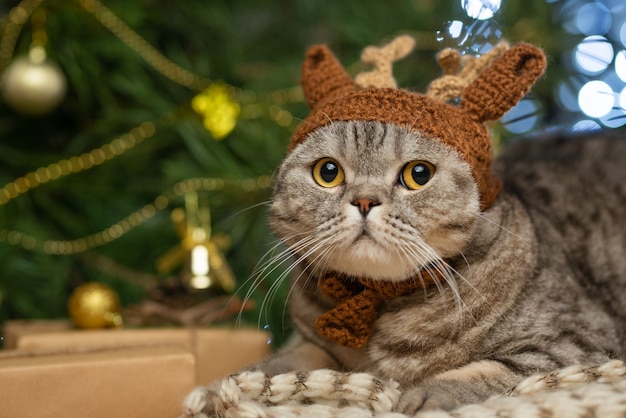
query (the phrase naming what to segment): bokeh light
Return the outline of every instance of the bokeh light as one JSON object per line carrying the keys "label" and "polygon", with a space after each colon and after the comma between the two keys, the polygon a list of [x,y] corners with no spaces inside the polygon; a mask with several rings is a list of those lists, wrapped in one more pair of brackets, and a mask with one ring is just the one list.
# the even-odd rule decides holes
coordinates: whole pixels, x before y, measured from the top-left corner
{"label": "bokeh light", "polygon": [[502,31],[495,20],[475,20],[469,23],[458,20],[453,20],[445,23],[443,29],[437,31],[437,39],[442,49],[448,47],[457,49],[463,54],[480,55],[489,51],[498,43],[502,40]]}
{"label": "bokeh light", "polygon": [[437,31],[436,37],[437,41],[441,43],[442,48],[446,47],[455,48],[462,46],[465,42],[468,36],[467,29],[466,25],[461,21],[457,20],[453,20],[445,23],[443,29]]}
{"label": "bokeh light", "polygon": [[541,107],[539,101],[526,98],[521,101],[501,118],[501,121],[505,129],[510,132],[516,134],[522,134],[530,131],[537,127],[541,118]]}
{"label": "bokeh light", "polygon": [[626,50],[622,50],[616,55],[615,62],[615,71],[617,75],[622,81],[626,82]]}
{"label": "bokeh light", "polygon": [[610,113],[615,103],[615,96],[613,91],[609,85],[603,81],[598,80],[594,80],[586,83],[580,90],[578,96],[578,103],[581,110],[588,116],[596,118],[602,117]]}
{"label": "bokeh light", "polygon": [[601,129],[601,125],[594,121],[592,120],[586,119],[578,122],[572,127],[572,131],[577,132],[592,131]]}
{"label": "bokeh light", "polygon": [[613,107],[610,112],[600,118],[600,122],[605,126],[609,128],[617,128],[623,126],[626,122],[626,115],[622,109],[618,107]]}
{"label": "bokeh light", "polygon": [[503,33],[500,27],[495,20],[478,20],[473,23],[468,30],[471,35],[468,38],[467,47],[471,53],[480,55],[489,51],[502,40]]}
{"label": "bokeh light", "polygon": [[[544,0],[553,4],[555,21],[570,35],[571,43],[567,42],[562,45],[565,74],[554,85],[554,98],[563,112],[546,112],[542,102],[526,98],[502,118],[503,126],[509,133],[522,134],[537,128],[544,116],[551,117],[550,124],[574,126],[576,130],[597,129],[601,127],[611,128],[626,125],[626,0]],[[449,21],[436,35],[441,47],[457,48],[463,54],[482,55],[504,38],[496,17],[502,5],[502,0],[460,0],[464,16],[458,20]]]}
{"label": "bokeh light", "polygon": [[469,17],[473,19],[484,20],[492,18],[496,12],[500,9],[501,4],[501,0],[460,0],[463,8]]}
{"label": "bokeh light", "polygon": [[559,103],[561,107],[568,111],[573,112],[579,112],[580,108],[578,105],[578,92],[580,89],[581,85],[574,76],[568,79],[560,82],[557,89],[557,98]]}
{"label": "bokeh light", "polygon": [[554,3],[556,20],[578,42],[573,49],[564,51],[565,56],[571,59],[571,66],[560,82],[556,83],[555,94],[558,104],[565,112],[558,115],[558,122],[574,126],[577,131],[590,125],[589,119],[594,119],[593,128],[602,127],[613,128],[626,125],[626,25],[626,0],[545,0],[549,3]]}
{"label": "bokeh light", "polygon": [[606,70],[613,60],[614,51],[612,46],[605,37],[597,35],[593,35],[585,38],[576,46],[574,54],[575,58],[575,63],[578,69],[582,72],[589,75],[598,74]]}
{"label": "bokeh light", "polygon": [[575,20],[575,25],[579,32],[586,35],[605,35],[611,27],[612,21],[612,16],[610,10],[603,4],[599,2],[591,2],[583,5],[577,12]]}

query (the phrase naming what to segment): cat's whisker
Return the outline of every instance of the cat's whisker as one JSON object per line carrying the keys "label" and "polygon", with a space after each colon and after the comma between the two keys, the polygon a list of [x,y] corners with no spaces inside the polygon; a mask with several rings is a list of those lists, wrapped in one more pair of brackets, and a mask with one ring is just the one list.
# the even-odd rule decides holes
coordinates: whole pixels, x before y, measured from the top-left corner
{"label": "cat's whisker", "polygon": [[[325,246],[332,237],[328,237],[325,239],[316,238],[312,233],[310,235],[290,246],[286,250],[281,253],[281,262],[295,254],[300,253],[303,249],[308,248],[308,249],[287,267],[272,284],[262,302],[260,307],[260,311],[269,310],[276,293],[284,280],[290,276],[294,269],[303,263],[309,256]],[[278,268],[279,264],[266,273],[264,272],[262,277],[266,277]]]}
{"label": "cat's whisker", "polygon": [[[303,265],[305,266],[297,277],[293,277],[293,283],[289,290],[285,299],[289,300],[295,284],[306,273],[309,266],[317,260],[323,252],[319,253],[319,249],[327,250],[330,245],[325,249],[324,246],[328,243],[328,239],[318,239],[316,243],[303,254],[299,256],[294,260],[289,269],[288,269],[290,274],[295,268]],[[317,253],[317,254],[313,260],[309,260],[310,255]],[[285,309],[283,306],[283,317],[285,314]]]}
{"label": "cat's whisker", "polygon": [[[254,282],[249,288],[244,298],[244,303],[251,299],[253,295],[267,277],[280,267],[285,260],[291,256],[290,248],[288,248],[273,256],[263,264],[265,265],[256,269],[251,276],[244,284],[244,285],[252,281]],[[314,240],[310,235],[310,233],[303,233],[293,234],[292,238],[301,235],[305,235],[305,237],[294,244],[293,247],[297,248],[304,247]],[[278,241],[262,258],[266,258],[267,254],[273,251],[280,246],[284,244],[282,241]],[[240,322],[243,309],[241,309],[237,318],[237,323]],[[267,271],[272,267],[271,270]]]}
{"label": "cat's whisker", "polygon": [[[280,264],[294,254],[311,245],[317,239],[310,231],[298,234],[294,234],[288,239],[284,239],[277,243],[272,249],[273,251],[280,246],[284,246],[284,249],[279,253],[271,257],[265,264],[264,269],[274,264]],[[288,242],[301,235],[305,235],[304,237],[291,244]]]}
{"label": "cat's whisker", "polygon": [[414,263],[409,264],[409,260],[412,258],[407,252],[404,245],[388,245],[393,248],[401,263],[403,271],[409,271],[414,270]]}
{"label": "cat's whisker", "polygon": [[465,262],[465,264],[469,269],[470,265],[470,264],[467,258],[463,252],[464,251],[459,251],[459,255],[462,257]]}
{"label": "cat's whisker", "polygon": [[[269,288],[265,294],[259,309],[260,311],[258,322],[257,326],[260,326],[261,318],[265,317],[267,323],[268,319],[269,306],[271,306],[273,300],[278,290],[283,283],[285,279],[289,278],[291,271],[295,268],[295,264],[291,264],[288,268],[281,273],[271,284]],[[262,282],[267,276],[263,276],[261,279]],[[271,270],[274,271],[277,267]]]}
{"label": "cat's whisker", "polygon": [[242,214],[250,210],[263,206],[268,206],[271,204],[271,200],[264,200],[266,201],[259,202],[257,203],[244,208],[232,214],[228,217],[224,219],[224,222],[229,222],[231,221]]}
{"label": "cat's whisker", "polygon": [[[324,260],[334,247],[333,245],[327,245],[332,238],[333,237],[326,237],[318,242],[304,254],[294,261],[289,270],[289,275],[297,267],[303,265],[305,266],[298,276],[292,278],[292,284],[285,299],[285,303],[283,307],[282,317],[283,319],[283,329],[285,325],[284,320],[286,314],[287,302],[291,297],[291,295],[298,281],[300,281],[303,276],[306,277],[307,282],[315,277],[315,273],[324,263],[319,263],[318,260]],[[308,269],[313,266],[312,274],[308,274]],[[312,260],[308,258],[313,254],[316,254]]]}
{"label": "cat's whisker", "polygon": [[[296,233],[290,236],[276,242],[260,259],[253,271],[252,275],[254,276],[262,273],[263,269],[270,265],[275,264],[279,260],[278,264],[282,263],[282,261],[290,256],[293,249],[290,249],[287,242],[299,236],[304,235],[306,240],[311,235],[311,231],[304,231],[306,232]],[[281,246],[285,246],[285,249],[281,251],[278,255],[274,254],[274,251]],[[300,240],[292,245],[296,247],[305,240]],[[265,261],[269,254],[272,254],[269,260]]]}
{"label": "cat's whisker", "polygon": [[464,313],[468,313],[471,317],[471,313],[466,303],[461,294],[458,283],[457,278],[459,278],[464,281],[468,281],[459,272],[447,263],[441,260],[442,268],[446,274],[443,274],[444,279],[448,285],[452,290],[454,298],[455,306],[456,318],[454,331],[462,328],[463,324]]}
{"label": "cat's whisker", "polygon": [[458,285],[454,277],[454,271],[437,253],[437,252],[425,243],[417,241],[411,241],[411,248],[425,260],[431,260],[424,267],[431,275],[435,279],[434,282],[440,294],[444,295],[444,289],[435,272],[441,276],[448,285],[451,290],[457,312],[462,308],[463,302],[459,290]]}
{"label": "cat's whisker", "polygon": [[[297,277],[295,277],[286,297],[286,301],[289,300],[293,291],[296,287],[297,282],[304,276],[307,281],[317,277],[316,272],[321,270],[324,260],[334,249],[334,244],[326,245],[330,237],[318,244],[316,251],[322,248],[322,251],[317,253],[313,259],[308,261],[305,268],[300,273]],[[284,304],[282,314],[284,319],[286,313],[287,303]],[[307,271],[311,265],[313,269],[311,272]],[[301,291],[305,288],[306,284],[304,286],[300,287]]]}
{"label": "cat's whisker", "polygon": [[[273,256],[254,274],[265,277],[274,272],[284,261],[288,259],[296,252],[311,245],[317,239],[309,234],[302,239],[291,245],[287,245],[285,249],[276,255]],[[273,247],[275,248],[279,245],[286,245],[284,242],[281,242]],[[273,266],[270,271],[267,270]]]}
{"label": "cat's whisker", "polygon": [[[474,292],[474,296],[480,299],[480,303],[485,304],[491,304],[480,292],[476,287],[459,272],[451,266],[449,266],[452,272],[465,284]],[[464,254],[461,252],[459,253],[464,260],[466,265],[470,267],[469,261],[467,259]]]}
{"label": "cat's whisker", "polygon": [[[458,319],[456,322],[458,327],[462,327],[464,318],[467,316],[475,323],[477,321],[462,296],[458,284],[458,279],[462,281],[467,287],[473,291],[476,298],[475,303],[479,298],[481,304],[491,304],[486,299],[470,281],[456,269],[451,265],[440,260],[447,274],[442,275],[448,284],[452,288],[455,295],[455,304],[457,304],[457,313]],[[469,263],[463,254],[462,255],[466,262],[469,268]],[[453,278],[456,276],[457,279]]]}
{"label": "cat's whisker", "polygon": [[326,118],[328,122],[332,122],[332,120],[330,116],[325,112],[322,113],[325,118]]}
{"label": "cat's whisker", "polygon": [[478,213],[477,216],[482,219],[496,226],[505,232],[518,239],[526,243],[529,241],[527,239],[517,234],[506,228],[494,221],[485,216],[481,213]]}
{"label": "cat's whisker", "polygon": [[401,248],[408,258],[413,261],[413,266],[414,272],[417,276],[417,278],[426,292],[427,288],[427,284],[421,272],[424,268],[429,271],[435,280],[434,282],[437,287],[439,292],[443,295],[443,289],[440,283],[436,278],[436,275],[432,273],[432,269],[429,264],[436,262],[424,249],[423,246],[411,241],[406,242],[414,245],[403,245]]}
{"label": "cat's whisker", "polygon": [[[403,270],[407,272],[413,271],[412,272],[416,273],[420,270],[421,266],[427,264],[431,258],[422,251],[416,251],[416,248],[410,245],[415,240],[415,236],[419,235],[419,232],[414,230],[411,226],[399,219],[397,221],[407,230],[402,234],[398,234],[398,232],[393,230],[390,232],[389,236],[384,236],[386,246],[394,249],[403,263]],[[408,268],[404,268],[406,262],[410,267]],[[402,250],[402,255],[397,251]]]}
{"label": "cat's whisker", "polygon": [[[282,264],[288,255],[287,251],[284,250],[277,254],[273,254],[269,259],[263,260],[269,253],[274,251],[279,246],[283,244],[280,242],[274,245],[271,250],[262,257],[263,263],[257,263],[250,277],[243,285],[247,285],[251,280],[259,280],[260,283],[267,277],[276,269]],[[246,294],[246,298],[250,297],[252,292],[257,289],[250,288]],[[275,267],[272,270],[268,272],[268,269],[273,266]]]}

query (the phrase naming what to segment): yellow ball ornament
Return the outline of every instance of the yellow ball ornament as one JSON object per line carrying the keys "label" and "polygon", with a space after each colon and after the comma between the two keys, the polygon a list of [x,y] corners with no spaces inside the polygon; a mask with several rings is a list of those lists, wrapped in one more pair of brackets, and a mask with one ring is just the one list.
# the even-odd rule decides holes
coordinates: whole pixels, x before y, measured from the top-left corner
{"label": "yellow ball ornament", "polygon": [[120,312],[120,304],[118,296],[113,289],[103,284],[94,282],[90,282],[76,288],[70,297],[68,305],[69,314],[73,322],[77,327],[87,329],[116,328],[121,327],[123,322]]}

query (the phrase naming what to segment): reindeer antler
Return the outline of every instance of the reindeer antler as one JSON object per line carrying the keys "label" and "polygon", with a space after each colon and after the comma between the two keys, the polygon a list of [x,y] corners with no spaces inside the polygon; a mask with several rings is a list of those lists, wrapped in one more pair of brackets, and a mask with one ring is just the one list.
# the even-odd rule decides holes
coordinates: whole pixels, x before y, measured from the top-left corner
{"label": "reindeer antler", "polygon": [[354,79],[354,83],[361,88],[367,88],[371,87],[380,88],[384,87],[397,88],[397,85],[392,73],[392,64],[399,59],[403,58],[411,52],[415,44],[415,40],[411,36],[405,35],[401,35],[392,40],[390,43],[381,47],[369,46],[363,50],[361,57],[363,63],[375,66],[372,71],[360,73]]}
{"label": "reindeer antler", "polygon": [[437,56],[438,62],[444,73],[440,78],[433,80],[430,84],[426,95],[438,101],[447,102],[452,99],[461,97],[463,92],[494,60],[502,55],[509,49],[509,45],[506,41],[502,41],[485,54],[478,57],[467,55],[462,57],[458,50],[448,48],[440,52]]}

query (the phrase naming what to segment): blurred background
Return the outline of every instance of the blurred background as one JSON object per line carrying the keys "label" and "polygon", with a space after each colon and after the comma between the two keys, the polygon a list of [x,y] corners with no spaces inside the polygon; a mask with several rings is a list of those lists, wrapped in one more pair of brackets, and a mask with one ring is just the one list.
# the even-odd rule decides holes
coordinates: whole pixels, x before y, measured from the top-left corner
{"label": "blurred background", "polygon": [[[189,324],[189,313],[197,325],[231,321],[271,330],[276,345],[290,329],[284,308],[287,280],[280,280],[287,265],[265,221],[272,174],[283,157],[290,134],[307,113],[298,84],[300,64],[307,46],[326,42],[353,75],[363,69],[358,57],[365,46],[383,42],[402,32],[416,37],[416,51],[393,67],[399,86],[422,91],[441,73],[434,56],[442,47],[455,47],[465,54],[482,54],[501,39],[530,42],[545,49],[550,67],[531,94],[491,129],[498,145],[518,136],[553,130],[570,131],[619,128],[626,123],[626,3],[622,0],[395,0],[389,2],[282,0],[187,0],[180,2],[157,0],[26,0],[21,2],[3,0],[0,4],[0,139],[0,323],[15,318],[67,318],[71,292],[87,283],[98,282],[113,288],[126,321],[134,325]],[[202,305],[209,300],[221,301],[210,306]]]}

